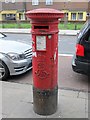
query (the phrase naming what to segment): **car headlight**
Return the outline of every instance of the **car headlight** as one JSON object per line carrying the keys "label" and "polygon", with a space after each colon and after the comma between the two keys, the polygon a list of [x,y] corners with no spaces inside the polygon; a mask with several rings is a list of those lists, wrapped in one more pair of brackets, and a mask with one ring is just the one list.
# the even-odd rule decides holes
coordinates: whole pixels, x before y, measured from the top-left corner
{"label": "car headlight", "polygon": [[23,54],[11,53],[6,54],[10,57],[8,58],[11,58],[13,60],[21,60],[25,59],[25,55]]}

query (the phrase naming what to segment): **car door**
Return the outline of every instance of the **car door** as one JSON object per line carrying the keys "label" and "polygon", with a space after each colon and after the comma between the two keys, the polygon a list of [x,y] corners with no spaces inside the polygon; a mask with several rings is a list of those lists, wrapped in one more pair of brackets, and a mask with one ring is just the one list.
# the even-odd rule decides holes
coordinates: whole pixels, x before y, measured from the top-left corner
{"label": "car door", "polygon": [[84,47],[84,56],[82,60],[84,60],[86,62],[90,62],[90,29],[88,29],[88,30],[82,38],[81,43]]}

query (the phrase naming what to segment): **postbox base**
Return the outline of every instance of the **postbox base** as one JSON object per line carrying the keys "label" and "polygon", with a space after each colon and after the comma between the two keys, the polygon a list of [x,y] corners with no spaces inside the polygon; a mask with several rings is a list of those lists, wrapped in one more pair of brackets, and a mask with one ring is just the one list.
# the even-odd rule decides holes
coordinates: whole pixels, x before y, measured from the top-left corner
{"label": "postbox base", "polygon": [[58,87],[56,87],[52,90],[43,90],[37,89],[33,87],[33,105],[35,113],[36,113],[40,115],[50,115],[55,113],[57,109],[57,105],[58,91]]}

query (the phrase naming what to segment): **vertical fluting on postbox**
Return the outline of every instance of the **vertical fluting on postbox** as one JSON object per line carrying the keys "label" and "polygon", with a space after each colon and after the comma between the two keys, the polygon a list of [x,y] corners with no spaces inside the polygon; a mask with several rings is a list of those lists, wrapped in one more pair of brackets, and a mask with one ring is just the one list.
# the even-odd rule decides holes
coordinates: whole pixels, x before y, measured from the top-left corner
{"label": "vertical fluting on postbox", "polygon": [[33,69],[33,105],[34,110],[37,114],[44,115],[49,115],[55,113],[57,109],[58,90],[58,30],[58,23],[59,23],[58,19],[63,17],[64,15],[63,13],[57,10],[53,9],[46,8],[42,8],[40,9],[35,9],[27,12],[26,15],[27,17],[31,19],[32,29],[31,28],[32,38],[32,45],[33,55],[32,59]]}

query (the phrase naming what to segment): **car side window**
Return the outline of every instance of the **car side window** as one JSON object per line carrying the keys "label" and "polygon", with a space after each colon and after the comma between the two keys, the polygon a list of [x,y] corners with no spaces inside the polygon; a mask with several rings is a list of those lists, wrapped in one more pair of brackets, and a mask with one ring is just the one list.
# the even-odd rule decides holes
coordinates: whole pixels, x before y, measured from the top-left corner
{"label": "car side window", "polygon": [[89,29],[84,38],[85,41],[90,43],[90,29]]}
{"label": "car side window", "polygon": [[90,36],[89,34],[88,41],[89,43],[90,41]]}

